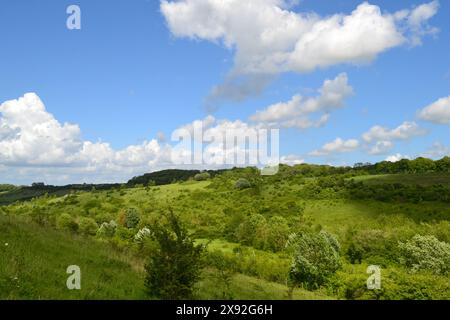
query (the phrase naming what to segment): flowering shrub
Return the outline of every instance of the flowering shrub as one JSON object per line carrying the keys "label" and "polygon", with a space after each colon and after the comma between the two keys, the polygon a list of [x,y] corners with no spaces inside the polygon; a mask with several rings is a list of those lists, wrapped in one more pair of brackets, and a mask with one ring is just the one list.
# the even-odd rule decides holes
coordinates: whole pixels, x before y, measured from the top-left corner
{"label": "flowering shrub", "polygon": [[97,231],[97,235],[101,237],[113,237],[115,234],[117,226],[117,223],[113,220],[108,223],[106,222],[102,223],[100,227]]}
{"label": "flowering shrub", "polygon": [[416,272],[420,270],[427,270],[437,274],[445,275],[450,273],[450,245],[444,242],[442,242],[433,236],[427,236],[415,235],[413,238],[403,243],[399,243],[400,256],[401,254],[400,262],[411,270],[412,272]]}
{"label": "flowering shrub", "polygon": [[144,229],[139,230],[137,234],[136,234],[134,238],[135,242],[141,243],[143,242],[145,238],[150,237],[151,233],[150,229],[149,229],[146,227],[142,228]]}

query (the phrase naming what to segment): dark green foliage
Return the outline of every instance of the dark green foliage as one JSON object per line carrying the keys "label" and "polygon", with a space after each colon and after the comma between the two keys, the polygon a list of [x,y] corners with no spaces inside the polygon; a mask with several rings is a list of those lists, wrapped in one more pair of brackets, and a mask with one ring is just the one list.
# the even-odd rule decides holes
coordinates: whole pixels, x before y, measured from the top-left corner
{"label": "dark green foliage", "polygon": [[140,215],[137,211],[137,210],[133,208],[130,208],[126,210],[125,215],[125,226],[130,229],[135,228],[137,227],[140,221]]}
{"label": "dark green foliage", "polygon": [[195,245],[194,241],[190,238],[186,229],[177,216],[171,212],[166,216],[167,220],[163,225],[162,223],[152,226],[151,231],[151,236],[154,242],[150,252],[148,262],[145,267],[147,273],[145,283],[149,295],[156,298],[171,300],[187,299],[192,298],[194,285],[199,279],[200,271],[202,267],[202,255],[205,249],[203,245]]}
{"label": "dark green foliage", "polygon": [[193,177],[201,172],[198,170],[180,170],[175,169],[171,170],[165,170],[157,172],[146,174],[142,176],[135,177],[128,181],[127,185],[131,186],[135,186],[139,184],[146,186],[150,183],[153,185],[165,185],[173,183],[175,181],[186,181]]}

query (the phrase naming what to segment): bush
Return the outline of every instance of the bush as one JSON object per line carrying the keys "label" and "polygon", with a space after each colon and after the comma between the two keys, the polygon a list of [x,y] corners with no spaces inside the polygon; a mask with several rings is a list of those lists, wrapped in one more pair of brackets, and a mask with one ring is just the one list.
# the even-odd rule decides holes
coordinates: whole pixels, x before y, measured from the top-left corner
{"label": "bush", "polygon": [[124,225],[125,227],[130,229],[135,228],[137,227],[140,221],[140,216],[136,209],[132,208],[128,209],[127,209],[124,216]]}
{"label": "bush", "polygon": [[57,218],[56,223],[58,229],[71,231],[72,232],[77,232],[79,227],[79,226],[74,217],[66,213],[63,213]]}
{"label": "bush", "polygon": [[198,281],[202,263],[201,261],[204,250],[204,246],[200,245],[195,245],[193,240],[189,236],[186,229],[177,217],[171,211],[165,224],[155,224],[152,228],[151,233],[151,237],[153,241],[150,252],[148,262],[145,267],[146,273],[145,285],[150,296],[161,299],[170,300],[178,300],[192,298],[194,284]]}
{"label": "bush", "polygon": [[236,181],[235,185],[235,189],[236,188],[240,190],[246,189],[251,187],[251,185],[250,183],[247,179],[241,178],[240,179]]}
{"label": "bush", "polygon": [[98,228],[98,226],[95,220],[91,218],[83,217],[79,219],[79,229],[82,234],[87,235],[96,235]]}
{"label": "bush", "polygon": [[208,172],[204,172],[202,173],[197,174],[194,176],[194,180],[199,181],[205,181],[211,178],[210,174]]}
{"label": "bush", "polygon": [[335,273],[341,266],[340,255],[340,246],[336,238],[326,232],[323,231],[317,234],[310,234],[306,233],[298,235],[296,234],[289,238],[288,246],[293,249],[293,261],[289,275],[290,285],[302,285],[309,289],[315,289],[326,283],[329,277]]}
{"label": "bush", "polygon": [[108,223],[106,222],[102,223],[100,227],[97,232],[97,235],[100,237],[113,237],[115,234],[117,227],[117,223],[113,220]]}
{"label": "bush", "polygon": [[450,273],[450,245],[444,242],[441,242],[433,236],[427,236],[415,235],[412,239],[405,242],[406,243],[399,242],[399,248],[401,257],[399,261],[413,272],[416,272],[420,270],[427,270],[437,274],[445,275]]}

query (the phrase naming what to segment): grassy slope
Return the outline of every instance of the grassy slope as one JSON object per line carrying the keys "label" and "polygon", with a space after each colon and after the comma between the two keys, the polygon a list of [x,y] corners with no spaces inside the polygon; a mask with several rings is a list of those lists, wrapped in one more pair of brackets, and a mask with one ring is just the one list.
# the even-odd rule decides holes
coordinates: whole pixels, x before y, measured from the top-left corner
{"label": "grassy slope", "polygon": [[[134,299],[143,298],[143,278],[135,266],[130,265],[125,256],[117,253],[107,245],[23,222],[18,220],[0,216],[0,299]],[[67,289],[66,284],[67,277],[66,270],[69,265],[79,265],[82,273],[82,291],[71,291]]]}
{"label": "grassy slope", "polygon": [[[109,245],[90,239],[86,239],[24,222],[19,219],[0,215],[0,299],[56,299],[60,300],[83,299],[148,299],[144,292],[142,266],[143,262],[115,250]],[[232,277],[231,286],[231,294],[234,299],[285,299],[287,295],[287,286],[240,274],[236,274]],[[203,299],[216,299],[222,297],[222,288],[218,286],[214,270],[206,270],[196,292],[197,297]],[[79,265],[82,272],[82,290],[71,291],[67,289],[66,284],[67,277],[66,270],[69,265]],[[330,299],[324,295],[298,289],[293,292],[293,299]]]}

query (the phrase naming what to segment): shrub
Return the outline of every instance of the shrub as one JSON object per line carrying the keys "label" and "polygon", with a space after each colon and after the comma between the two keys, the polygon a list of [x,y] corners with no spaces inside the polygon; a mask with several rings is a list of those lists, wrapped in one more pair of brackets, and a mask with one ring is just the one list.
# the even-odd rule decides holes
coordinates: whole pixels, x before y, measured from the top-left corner
{"label": "shrub", "polygon": [[96,235],[98,228],[98,226],[95,220],[91,218],[83,217],[81,217],[79,221],[79,229],[82,234],[87,235]]}
{"label": "shrub", "polygon": [[117,227],[117,223],[113,220],[108,223],[106,222],[102,223],[100,227],[97,232],[97,235],[101,237],[113,237],[115,234]]}
{"label": "shrub", "polygon": [[79,231],[78,230],[79,226],[74,217],[66,213],[62,213],[56,220],[57,228],[63,230],[67,230],[73,232]]}
{"label": "shrub", "polygon": [[151,236],[153,243],[148,262],[145,267],[146,273],[145,285],[150,296],[161,299],[170,300],[178,300],[192,298],[194,285],[198,280],[202,264],[201,260],[204,250],[204,246],[200,245],[195,245],[194,241],[190,238],[185,227],[181,223],[178,217],[171,212],[167,217],[167,222],[164,224],[155,224],[151,229]]}
{"label": "shrub", "polygon": [[440,274],[444,275],[450,273],[450,245],[444,242],[441,242],[433,236],[427,236],[415,235],[413,238],[403,243],[399,242],[400,257],[401,255],[400,262],[413,272],[416,272],[420,270],[427,270],[432,272],[435,274]]}
{"label": "shrub", "polygon": [[144,228],[138,231],[134,238],[135,242],[140,243],[142,244],[146,238],[150,237],[151,235],[151,231],[149,228],[145,227]]}
{"label": "shrub", "polygon": [[140,216],[136,209],[132,208],[128,209],[127,209],[125,213],[124,226],[130,229],[135,228],[137,227],[140,221]]}
{"label": "shrub", "polygon": [[199,181],[205,181],[211,178],[210,174],[208,172],[204,172],[202,173],[197,174],[194,176],[194,180]]}
{"label": "shrub", "polygon": [[323,231],[317,234],[311,234],[307,233],[291,236],[288,242],[288,246],[293,249],[293,261],[289,275],[290,285],[302,285],[309,289],[313,289],[325,284],[329,277],[335,273],[341,266],[340,255],[340,245],[335,237]]}
{"label": "shrub", "polygon": [[246,189],[251,187],[251,185],[250,183],[247,179],[241,178],[240,179],[236,181],[235,185],[235,189],[236,188],[240,190]]}

